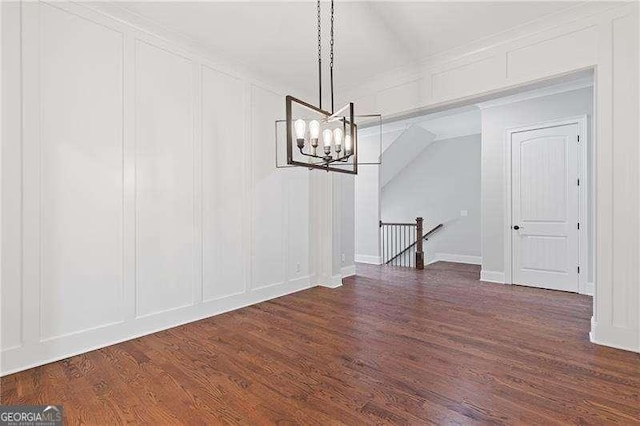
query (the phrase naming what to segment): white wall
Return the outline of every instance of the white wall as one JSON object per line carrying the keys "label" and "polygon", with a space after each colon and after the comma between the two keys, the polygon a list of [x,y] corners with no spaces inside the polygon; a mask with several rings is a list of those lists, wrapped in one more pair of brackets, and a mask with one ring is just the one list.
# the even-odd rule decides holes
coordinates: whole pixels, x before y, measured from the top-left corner
{"label": "white wall", "polygon": [[355,184],[355,175],[340,174],[339,179],[341,206],[340,210],[341,214],[340,218],[341,228],[341,268],[343,276],[353,275],[355,272],[355,200],[354,196]]}
{"label": "white wall", "polygon": [[[273,125],[284,116],[284,91],[237,71],[231,64],[219,64],[191,47],[142,31],[80,4],[23,2],[21,35],[19,3],[3,3],[2,65],[3,109],[2,158],[2,277],[1,372],[5,374],[309,287],[315,280],[310,261],[310,174],[305,169],[275,170],[273,153]],[[23,93],[24,109],[21,145],[20,89]],[[22,76],[20,72],[20,36],[23,40]]]}
{"label": "white wall", "polygon": [[379,224],[380,218],[380,168],[376,165],[364,165],[358,167],[358,174],[355,178],[355,183],[354,187],[355,195],[355,261],[364,263],[377,264],[381,264],[380,251]]}
{"label": "white wall", "polygon": [[358,161],[364,163],[369,163],[359,165],[358,172],[354,180],[354,192],[350,196],[355,199],[355,217],[354,221],[355,229],[355,262],[374,264],[381,264],[380,249],[380,233],[379,229],[380,213],[380,192],[382,181],[380,159],[382,150],[387,148],[396,138],[402,134],[404,130],[396,130],[380,136],[381,128],[377,126],[365,129],[360,129],[358,133]]}
{"label": "white wall", "polygon": [[[509,232],[504,210],[505,188],[505,180],[504,171],[505,163],[504,152],[504,141],[506,129],[536,124],[543,122],[583,116],[593,117],[593,91],[591,87],[581,89],[482,109],[482,232],[483,272],[494,278],[505,272],[504,265],[505,257],[504,246],[505,232]],[[593,281],[592,272],[593,268],[589,267],[589,281]],[[587,149],[591,150],[590,143]]]}
{"label": "white wall", "polygon": [[[354,220],[355,232],[355,262],[374,264],[381,264],[380,241],[380,193],[382,185],[382,178],[381,155],[400,137],[405,133],[405,129],[392,129],[386,132],[384,127],[375,125],[368,128],[360,129],[358,135],[358,161],[362,163],[358,168],[358,173],[355,177],[354,191],[349,196],[355,199],[355,216]],[[359,111],[370,112],[363,105]],[[399,164],[405,160],[401,158]]]}
{"label": "white wall", "polygon": [[[434,141],[425,149],[392,180],[383,189],[381,195],[381,216],[383,222],[413,222],[416,217],[423,217],[425,233],[441,222],[445,226],[425,243],[425,262],[437,260],[454,260],[472,263],[480,263],[481,255],[480,232],[480,188],[481,150],[480,135],[471,135],[463,137]],[[468,216],[461,216],[461,210],[466,210]]]}
{"label": "white wall", "polygon": [[3,244],[2,250],[0,299],[0,346],[3,348],[18,347],[21,341],[21,318],[20,309],[15,309],[16,303],[20,303],[22,298],[20,285],[10,285],[10,283],[20,283],[22,271],[20,263],[21,243],[20,239],[21,231],[21,192],[19,183],[21,179],[21,168],[15,166],[16,161],[20,162],[20,112],[21,108],[20,89],[20,4],[15,2],[3,2],[1,6],[2,12],[2,81],[0,82],[2,91],[2,135],[2,162],[1,166],[2,204],[2,241],[12,241],[16,243],[12,246]]}
{"label": "white wall", "polygon": [[471,45],[426,58],[420,65],[397,70],[370,80],[341,96],[346,99],[353,99],[357,107],[369,111],[377,111],[389,116],[411,113],[426,109],[435,110],[489,99],[544,80],[592,67],[596,67],[595,164],[595,298],[591,338],[594,342],[640,352],[640,217],[637,212],[640,205],[640,177],[638,165],[640,158],[638,123],[639,106],[638,79],[638,3],[588,2],[564,14],[559,14],[531,25],[502,33],[500,40],[481,40]]}
{"label": "white wall", "polygon": [[434,140],[436,139],[436,135],[417,125],[414,125],[409,127],[396,138],[384,151],[382,155],[382,164],[380,165],[381,181],[381,187],[383,188],[391,181],[412,161]]}

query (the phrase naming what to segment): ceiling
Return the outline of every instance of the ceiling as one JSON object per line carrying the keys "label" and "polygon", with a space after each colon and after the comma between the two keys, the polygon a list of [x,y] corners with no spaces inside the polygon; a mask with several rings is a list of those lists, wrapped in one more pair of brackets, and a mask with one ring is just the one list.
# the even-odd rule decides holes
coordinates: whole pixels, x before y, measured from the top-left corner
{"label": "ceiling", "polygon": [[[352,2],[336,1],[335,83],[337,87],[346,87],[402,66],[414,63],[429,56],[487,38],[573,7],[580,3],[547,1],[457,2]],[[248,2],[146,2],[118,2],[118,6],[128,13],[132,13],[151,23],[188,37],[221,58],[246,67],[267,81],[296,90],[304,91],[317,85],[316,2],[266,2],[262,1]],[[323,35],[328,35],[328,3],[323,3]],[[324,53],[328,52],[328,42],[324,42]]]}

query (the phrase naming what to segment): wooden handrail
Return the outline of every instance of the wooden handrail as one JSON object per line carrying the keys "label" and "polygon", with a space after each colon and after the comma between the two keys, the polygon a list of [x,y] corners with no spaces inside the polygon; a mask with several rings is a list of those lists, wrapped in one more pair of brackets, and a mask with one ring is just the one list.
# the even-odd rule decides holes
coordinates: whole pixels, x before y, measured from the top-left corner
{"label": "wooden handrail", "polygon": [[[405,253],[412,248],[418,243],[414,242],[403,250],[394,256],[386,262],[387,265],[397,258]],[[444,226],[442,223],[434,227],[424,235],[420,241],[424,240],[428,240],[428,237]],[[418,269],[422,269],[420,268],[419,268],[417,264]]]}
{"label": "wooden handrail", "polygon": [[382,227],[383,225],[400,226],[416,226],[416,223],[385,223],[381,221],[379,221],[379,227]]}
{"label": "wooden handrail", "polygon": [[423,239],[428,239],[428,237],[438,230],[444,226],[442,223],[433,228],[429,231],[423,236]]}

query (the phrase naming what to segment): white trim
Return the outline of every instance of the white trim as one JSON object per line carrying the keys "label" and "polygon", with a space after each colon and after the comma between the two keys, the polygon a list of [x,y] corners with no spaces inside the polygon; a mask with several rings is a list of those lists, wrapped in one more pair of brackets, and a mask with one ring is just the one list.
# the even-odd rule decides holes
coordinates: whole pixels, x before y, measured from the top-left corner
{"label": "white trim", "polygon": [[482,270],[480,276],[480,281],[495,283],[506,284],[505,279],[505,275],[503,272],[495,271],[490,271]]}
{"label": "white trim", "polygon": [[579,146],[579,155],[580,163],[578,172],[581,183],[579,187],[579,214],[578,219],[581,224],[578,246],[579,246],[578,261],[581,267],[581,272],[578,276],[578,290],[580,294],[587,294],[587,278],[589,269],[588,258],[588,236],[589,230],[587,197],[589,180],[585,169],[588,159],[587,148],[589,144],[589,133],[587,129],[588,119],[586,114],[557,120],[539,122],[529,125],[505,129],[503,141],[504,163],[504,200],[503,209],[505,221],[504,226],[504,283],[513,284],[512,251],[512,201],[511,182],[512,178],[511,161],[512,154],[511,143],[512,134],[541,128],[561,126],[571,124],[578,124],[578,134],[581,139]]}
{"label": "white trim", "polygon": [[380,265],[382,264],[382,260],[380,256],[361,255],[357,254],[355,256],[355,262],[359,263],[363,263],[376,265]]}
{"label": "white trim", "polygon": [[342,286],[342,276],[340,275],[334,275],[330,278],[330,282],[327,284],[319,284],[318,286],[326,288],[329,288],[334,289]]}
{"label": "white trim", "polygon": [[587,282],[583,291],[579,292],[582,294],[591,296],[595,296],[595,286],[593,282]]}
{"label": "white trim", "polygon": [[[581,271],[579,275],[579,293],[594,295],[595,291],[595,274],[592,278],[590,293],[588,289],[589,270],[592,269],[589,260],[589,251],[593,249],[589,245],[589,236],[592,224],[590,220],[589,212],[590,208],[588,201],[590,192],[592,191],[591,184],[592,180],[588,173],[589,167],[589,149],[592,148],[592,160],[595,160],[595,150],[592,141],[595,142],[595,138],[590,131],[588,126],[589,122],[589,118],[585,113],[579,121],[579,133],[581,140],[579,144],[579,165],[578,169],[580,184],[578,189],[579,203],[579,207],[578,220],[581,226],[578,235],[579,264],[581,267]],[[595,205],[595,198],[592,196],[592,204]],[[592,167],[592,173],[595,173],[595,167]],[[594,240],[591,245],[595,245]]]}
{"label": "white trim", "polygon": [[[3,376],[115,344],[175,327],[286,295],[313,287],[310,283],[309,277],[302,277],[277,285],[212,301],[207,301],[200,304],[177,309],[157,315],[152,315],[126,322],[122,322],[80,333],[76,333],[40,343],[40,347],[36,350],[24,346],[7,349],[1,352],[3,362],[0,376]],[[44,358],[43,353],[47,354]]]}
{"label": "white trim", "polygon": [[592,343],[638,353],[640,351],[640,337],[636,329],[618,327],[599,323],[592,317],[591,324],[591,330],[589,334],[589,338]]}
{"label": "white trim", "polygon": [[482,256],[463,255],[444,253],[435,253],[433,259],[427,264],[430,264],[441,261],[457,263],[478,265],[482,264]]}
{"label": "white trim", "polygon": [[344,278],[355,275],[356,273],[356,266],[354,265],[349,265],[351,266],[346,266],[341,268],[341,272],[342,278]]}
{"label": "white trim", "polygon": [[482,110],[511,104],[534,99],[568,92],[594,86],[593,77],[594,76],[590,75],[588,77],[580,78],[574,81],[564,82],[559,84],[532,90],[517,94],[483,102],[476,104]]}

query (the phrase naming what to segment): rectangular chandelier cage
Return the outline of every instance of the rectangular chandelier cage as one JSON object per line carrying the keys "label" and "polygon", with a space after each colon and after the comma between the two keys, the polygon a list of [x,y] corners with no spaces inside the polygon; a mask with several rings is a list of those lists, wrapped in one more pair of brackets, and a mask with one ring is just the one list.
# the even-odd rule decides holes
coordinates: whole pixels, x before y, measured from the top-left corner
{"label": "rectangular chandelier cage", "polygon": [[[375,114],[360,116],[355,116],[353,103],[349,103],[333,114],[292,96],[286,96],[286,120],[276,120],[276,168],[300,167],[350,174],[357,174],[359,165],[379,165],[381,150],[381,115]],[[363,119],[368,130],[364,140],[367,146],[364,151],[359,151],[358,126],[355,119]],[[374,138],[368,135],[373,130]]]}
{"label": "rectangular chandelier cage", "polygon": [[358,159],[357,142],[357,128],[355,121],[353,103],[349,103],[334,113],[329,112],[291,96],[286,96],[286,116],[287,164],[295,166],[303,166],[312,169],[319,169],[344,173],[357,174]]}

